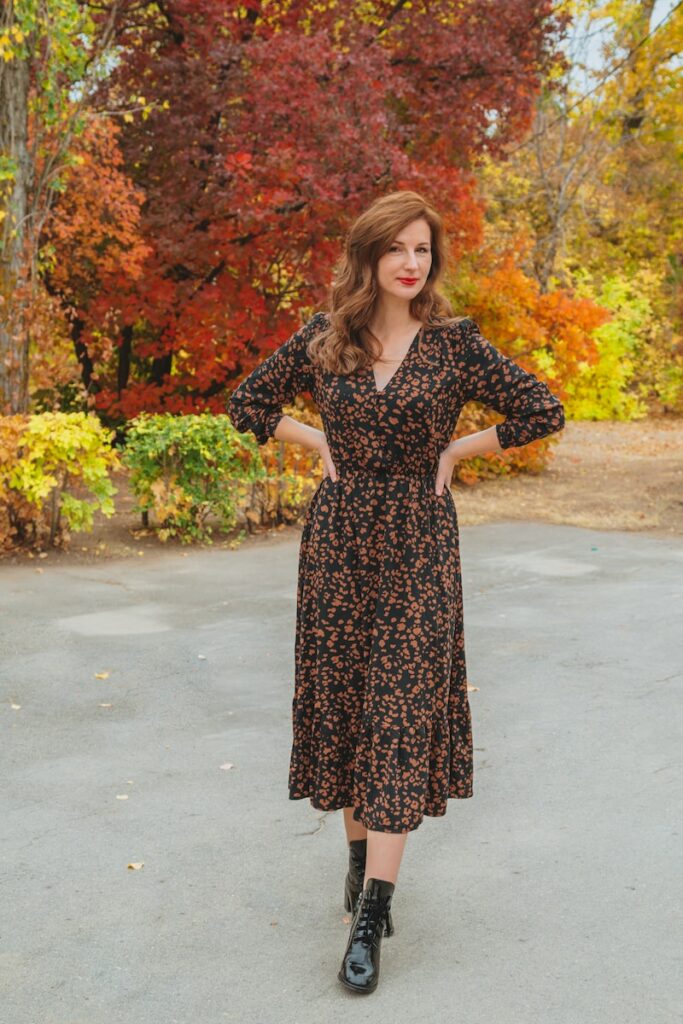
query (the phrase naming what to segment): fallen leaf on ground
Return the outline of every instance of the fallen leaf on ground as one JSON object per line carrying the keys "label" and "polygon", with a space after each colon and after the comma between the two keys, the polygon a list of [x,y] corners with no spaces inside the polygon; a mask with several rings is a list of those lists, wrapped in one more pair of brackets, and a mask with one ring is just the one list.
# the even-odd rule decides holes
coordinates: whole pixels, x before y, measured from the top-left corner
{"label": "fallen leaf on ground", "polygon": [[105,679],[109,678],[109,671],[105,671],[101,673],[95,673],[95,678],[100,679]]}

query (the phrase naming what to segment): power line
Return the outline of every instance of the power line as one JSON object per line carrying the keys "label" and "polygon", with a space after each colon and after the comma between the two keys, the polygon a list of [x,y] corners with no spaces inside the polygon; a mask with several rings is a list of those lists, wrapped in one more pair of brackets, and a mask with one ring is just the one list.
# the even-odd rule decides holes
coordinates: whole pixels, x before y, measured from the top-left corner
{"label": "power line", "polygon": [[621,60],[586,93],[569,106],[566,110],[547,125],[544,129],[533,134],[526,140],[510,150],[505,151],[508,157],[531,143],[537,138],[545,134],[556,124],[565,119],[570,112],[582,103],[596,91],[626,63],[632,58],[633,54],[659,30],[683,4],[683,0],[679,0],[660,22],[638,41],[625,57]]}

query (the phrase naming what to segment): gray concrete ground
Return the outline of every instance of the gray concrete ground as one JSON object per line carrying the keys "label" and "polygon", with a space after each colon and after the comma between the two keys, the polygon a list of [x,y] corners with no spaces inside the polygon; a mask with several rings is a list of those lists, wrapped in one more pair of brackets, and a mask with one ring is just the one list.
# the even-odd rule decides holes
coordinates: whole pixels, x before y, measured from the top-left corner
{"label": "gray concrete ground", "polygon": [[0,1013],[5,1024],[310,1024],[335,1020],[485,1024],[671,1024],[683,1005],[680,965],[680,705],[675,702],[682,669],[683,541],[540,524],[500,523],[462,529],[467,650],[476,751],[474,798],[450,801],[447,816],[426,821],[408,840],[394,901],[395,935],[383,942],[381,987],[367,998],[343,991],[335,977],[348,932],[342,901],[346,854],[341,810],[325,814],[287,796],[298,543],[289,541],[237,550],[203,550],[92,566],[0,567],[3,866]]}

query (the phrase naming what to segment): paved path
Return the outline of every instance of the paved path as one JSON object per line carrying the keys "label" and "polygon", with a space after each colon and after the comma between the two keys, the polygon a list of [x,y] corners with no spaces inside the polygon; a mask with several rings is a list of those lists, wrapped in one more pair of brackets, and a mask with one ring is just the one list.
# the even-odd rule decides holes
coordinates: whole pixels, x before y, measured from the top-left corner
{"label": "paved path", "polygon": [[343,991],[335,978],[348,931],[341,899],[346,860],[341,811],[325,814],[287,796],[297,543],[284,542],[238,550],[194,551],[85,567],[0,567],[2,772],[2,1020],[16,1024],[322,1024],[337,1020],[439,1024],[672,1024],[683,1005],[680,966],[680,703],[675,703],[683,665],[683,541],[538,524],[498,524],[462,529],[467,647],[476,753],[474,798],[450,802],[446,817],[429,819],[408,840],[394,903],[395,936],[384,941],[380,989],[366,998]]}

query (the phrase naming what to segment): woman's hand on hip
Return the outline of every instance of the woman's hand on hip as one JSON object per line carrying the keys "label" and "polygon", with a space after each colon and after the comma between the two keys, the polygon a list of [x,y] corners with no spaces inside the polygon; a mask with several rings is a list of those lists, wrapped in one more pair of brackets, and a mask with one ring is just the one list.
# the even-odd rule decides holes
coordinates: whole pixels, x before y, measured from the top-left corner
{"label": "woman's hand on hip", "polygon": [[452,476],[456,462],[460,460],[453,448],[447,447],[440,454],[435,484],[435,494],[442,495],[445,486],[450,489]]}

